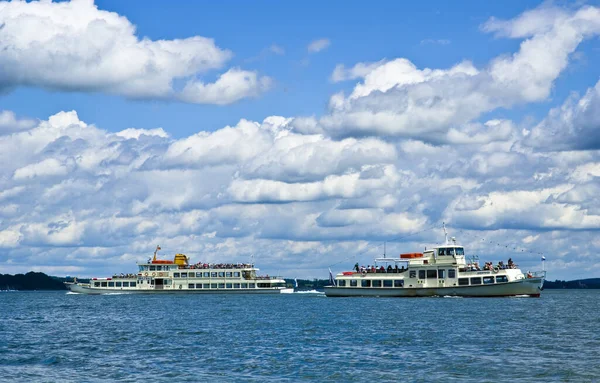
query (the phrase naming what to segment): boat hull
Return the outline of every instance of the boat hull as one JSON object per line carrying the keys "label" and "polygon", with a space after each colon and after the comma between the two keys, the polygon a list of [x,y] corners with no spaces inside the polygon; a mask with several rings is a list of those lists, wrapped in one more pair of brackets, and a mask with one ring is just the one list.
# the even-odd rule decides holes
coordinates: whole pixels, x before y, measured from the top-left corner
{"label": "boat hull", "polygon": [[266,288],[246,289],[209,289],[205,290],[195,289],[168,290],[152,289],[121,289],[94,288],[86,285],[75,283],[64,283],[71,292],[82,294],[94,295],[109,294],[281,294],[288,293],[290,289],[273,288],[273,289]]}
{"label": "boat hull", "polygon": [[363,297],[367,296],[372,297],[420,297],[445,296],[470,297],[495,297],[520,296],[539,297],[543,286],[544,278],[528,278],[511,282],[491,285],[461,286],[426,288],[390,288],[348,287],[326,286],[325,291],[326,296],[331,297],[354,297],[359,296]]}

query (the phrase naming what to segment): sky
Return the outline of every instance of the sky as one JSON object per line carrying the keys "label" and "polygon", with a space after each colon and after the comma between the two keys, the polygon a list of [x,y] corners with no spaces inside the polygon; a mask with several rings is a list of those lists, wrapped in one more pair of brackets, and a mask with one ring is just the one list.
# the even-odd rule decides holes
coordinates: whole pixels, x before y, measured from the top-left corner
{"label": "sky", "polygon": [[0,273],[44,272],[52,275],[88,277],[136,271],[135,263],[147,260],[158,244],[164,259],[183,252],[194,262],[255,262],[263,273],[291,278],[327,278],[328,273],[349,270],[356,262],[367,265],[385,252],[390,257],[444,243],[443,223],[470,256],[494,263],[511,257],[524,270],[540,270],[543,255],[549,280],[600,277],[600,2],[478,1],[423,1],[233,2],[74,0],[70,1],[0,1]]}

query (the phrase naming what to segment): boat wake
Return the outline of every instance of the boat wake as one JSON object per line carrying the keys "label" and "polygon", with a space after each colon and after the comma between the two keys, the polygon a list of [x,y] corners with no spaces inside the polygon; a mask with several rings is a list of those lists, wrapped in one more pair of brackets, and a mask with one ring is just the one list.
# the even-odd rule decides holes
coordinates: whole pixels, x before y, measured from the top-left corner
{"label": "boat wake", "polygon": [[324,295],[324,292],[315,290],[314,289],[312,290],[306,290],[298,291],[294,291],[294,294],[319,294]]}

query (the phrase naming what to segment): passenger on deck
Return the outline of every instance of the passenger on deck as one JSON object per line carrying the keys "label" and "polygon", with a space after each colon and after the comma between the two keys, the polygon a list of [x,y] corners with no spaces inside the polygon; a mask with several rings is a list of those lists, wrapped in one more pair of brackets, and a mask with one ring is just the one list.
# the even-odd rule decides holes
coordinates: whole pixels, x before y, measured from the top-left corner
{"label": "passenger on deck", "polygon": [[392,273],[392,266],[390,265],[388,265],[387,270],[388,273]]}
{"label": "passenger on deck", "polygon": [[394,272],[397,273],[398,273],[399,269],[397,263],[395,266]]}
{"label": "passenger on deck", "polygon": [[361,271],[359,269],[359,265],[357,262],[354,267],[354,268],[356,271],[357,272]]}
{"label": "passenger on deck", "polygon": [[381,273],[385,273],[385,269],[383,265],[382,265],[379,270],[380,272]]}

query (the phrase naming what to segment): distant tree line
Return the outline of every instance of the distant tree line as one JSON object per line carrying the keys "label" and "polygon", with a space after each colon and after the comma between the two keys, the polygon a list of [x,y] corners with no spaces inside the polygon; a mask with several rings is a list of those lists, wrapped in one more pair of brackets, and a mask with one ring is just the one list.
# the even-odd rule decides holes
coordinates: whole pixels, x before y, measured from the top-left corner
{"label": "distant tree line", "polygon": [[544,289],[600,289],[600,278],[594,278],[590,279],[585,279],[568,281],[560,280],[556,280],[553,282],[549,281],[545,281],[544,285]]}
{"label": "distant tree line", "polygon": [[65,290],[66,288],[63,282],[65,278],[52,277],[40,272],[29,272],[26,274],[18,274],[14,275],[4,274],[0,274],[0,290],[19,290],[23,291],[34,290]]}
{"label": "distant tree line", "polygon": [[[322,290],[326,286],[330,284],[328,279],[311,279],[313,280],[305,279],[296,279],[298,285],[296,289],[303,290]],[[287,287],[295,287],[295,279],[285,279]]]}

